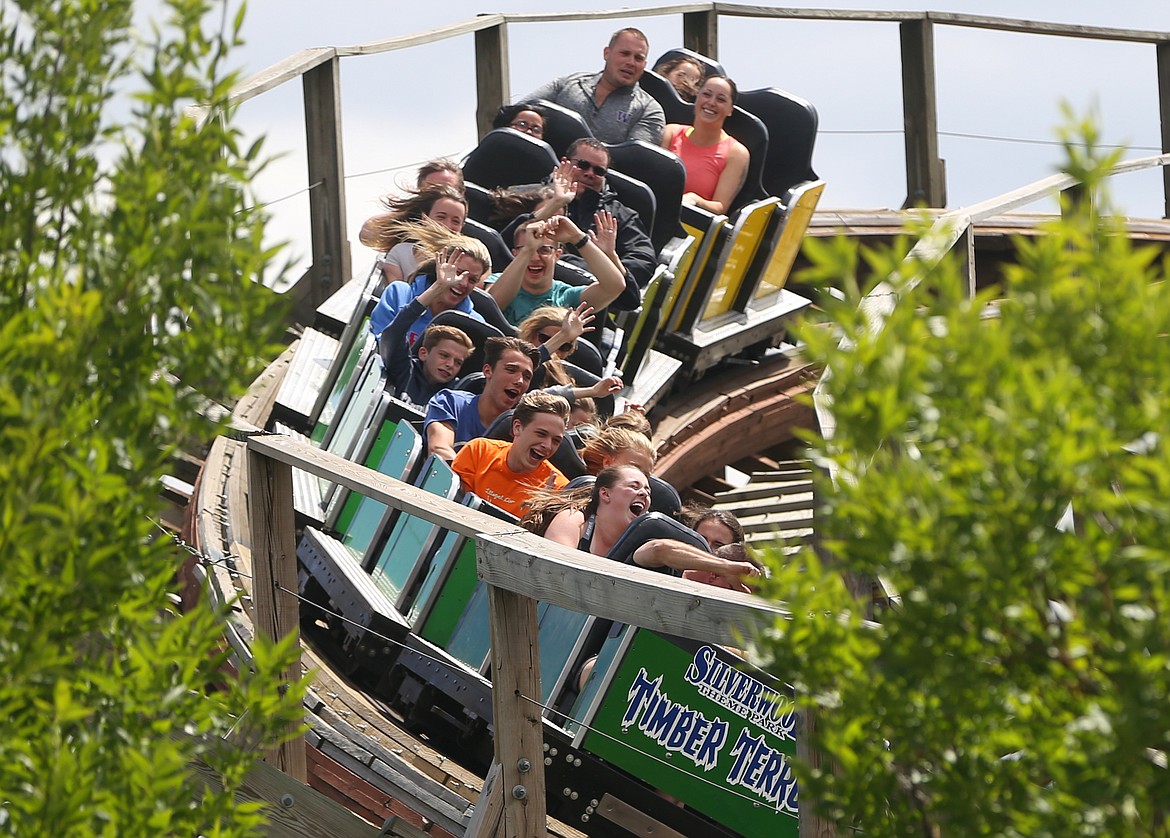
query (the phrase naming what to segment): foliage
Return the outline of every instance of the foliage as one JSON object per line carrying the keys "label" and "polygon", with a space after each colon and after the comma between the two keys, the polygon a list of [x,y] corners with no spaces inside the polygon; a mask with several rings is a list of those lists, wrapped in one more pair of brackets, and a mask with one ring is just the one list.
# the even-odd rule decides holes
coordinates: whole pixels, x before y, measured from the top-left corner
{"label": "foliage", "polygon": [[[248,180],[258,164],[258,147],[242,149],[223,105],[233,78],[221,69],[241,21],[225,32],[204,30],[210,4],[201,0],[169,0],[169,23],[140,44],[130,28],[131,0],[3,0],[0,8],[0,437],[0,835],[243,835],[263,820],[254,806],[236,804],[231,796],[260,749],[301,716],[301,690],[278,691],[279,675],[296,653],[290,644],[257,645],[255,671],[227,680],[218,619],[204,606],[182,617],[168,609],[180,552],[158,533],[159,481],[169,457],[184,439],[208,439],[216,428],[197,414],[194,388],[217,398],[240,392],[283,319],[254,280],[273,256],[261,247],[262,214],[244,207]],[[224,793],[202,790],[189,766],[196,756],[221,775]],[[200,124],[183,110],[196,102],[212,103],[225,117]]]}
{"label": "foliage", "polygon": [[[769,593],[790,603],[795,617],[758,638],[755,653],[796,686],[804,706],[817,709],[823,769],[801,771],[802,798],[823,802],[844,835],[858,827],[867,835],[1170,835],[1170,590],[1170,499],[1170,293],[1151,249],[1135,249],[1113,224],[1102,183],[1107,165],[1090,126],[1079,125],[1067,134],[1068,168],[1085,186],[1043,237],[1017,239],[1018,263],[1005,270],[1002,287],[968,300],[958,259],[904,265],[905,247],[864,255],[876,276],[890,279],[898,303],[882,324],[861,310],[856,254],[840,243],[816,251],[820,279],[845,277],[846,300],[825,299],[836,331],[808,328],[801,336],[832,373],[823,381],[837,429],[814,453],[837,477],[821,482],[820,525],[828,564],[809,552],[777,572]],[[879,578],[900,597],[870,625],[835,571],[843,568],[865,579]]]}

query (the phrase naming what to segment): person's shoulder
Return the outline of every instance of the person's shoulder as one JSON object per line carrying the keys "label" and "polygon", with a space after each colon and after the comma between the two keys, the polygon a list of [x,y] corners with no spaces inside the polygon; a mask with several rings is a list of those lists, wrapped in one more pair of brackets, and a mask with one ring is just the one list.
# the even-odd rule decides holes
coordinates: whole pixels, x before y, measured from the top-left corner
{"label": "person's shoulder", "polygon": [[672,141],[679,132],[687,126],[676,123],[671,123],[664,126],[662,139],[663,145],[666,145]]}
{"label": "person's shoulder", "polygon": [[438,391],[431,397],[427,404],[428,414],[433,410],[440,410],[453,411],[466,404],[474,398],[474,394],[468,391],[447,388]]}

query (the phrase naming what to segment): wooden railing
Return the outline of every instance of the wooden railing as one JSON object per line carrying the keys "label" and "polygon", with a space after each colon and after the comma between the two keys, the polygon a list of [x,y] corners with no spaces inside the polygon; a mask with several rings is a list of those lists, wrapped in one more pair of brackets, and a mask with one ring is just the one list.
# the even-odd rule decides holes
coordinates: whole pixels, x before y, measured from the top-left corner
{"label": "wooden railing", "polygon": [[[781,604],[680,579],[664,586],[662,574],[588,555],[552,542],[503,521],[436,496],[289,437],[258,434],[248,439],[249,511],[253,539],[252,560],[255,629],[275,639],[298,634],[297,564],[293,517],[292,470],[293,466],[475,540],[478,576],[489,585],[495,758],[489,781],[479,799],[467,836],[514,835],[545,835],[544,760],[541,711],[532,698],[542,696],[537,653],[536,600],[685,638],[732,645],[742,642],[739,634],[757,622],[783,620],[787,613]],[[305,747],[299,735],[266,757],[268,762],[297,779],[306,780]],[[811,813],[801,813],[802,834],[827,835],[823,827],[818,833]],[[300,679],[299,663],[286,672],[288,682]]]}
{"label": "wooden railing", "polygon": [[[350,46],[304,50],[244,81],[234,90],[232,100],[238,104],[300,77],[304,91],[310,213],[312,263],[295,290],[313,309],[352,276],[346,223],[339,74],[340,58],[384,53],[475,34],[477,89],[476,123],[480,135],[486,132],[499,105],[510,100],[508,26],[514,24],[554,24],[580,21],[681,15],[684,46],[717,58],[719,51],[718,29],[721,18],[741,18],[898,24],[900,36],[906,175],[906,205],[946,206],[945,171],[939,155],[934,38],[935,26],[967,27],[985,30],[1153,45],[1155,49],[1162,151],[1170,151],[1170,33],[1039,22],[954,13],[775,8],[725,3],[683,3],[637,9],[535,14],[493,14],[419,33]],[[1164,214],[1170,218],[1170,172],[1163,170]]]}

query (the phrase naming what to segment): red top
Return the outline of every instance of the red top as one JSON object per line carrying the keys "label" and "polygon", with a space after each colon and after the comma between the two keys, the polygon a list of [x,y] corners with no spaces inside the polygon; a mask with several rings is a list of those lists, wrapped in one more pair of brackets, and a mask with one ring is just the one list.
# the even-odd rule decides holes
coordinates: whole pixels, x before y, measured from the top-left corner
{"label": "red top", "polygon": [[714,200],[714,194],[720,177],[727,164],[728,153],[734,141],[732,137],[723,132],[720,141],[710,146],[696,146],[690,138],[693,127],[685,127],[677,132],[670,141],[668,148],[682,160],[687,173],[685,191],[694,193],[706,200]]}

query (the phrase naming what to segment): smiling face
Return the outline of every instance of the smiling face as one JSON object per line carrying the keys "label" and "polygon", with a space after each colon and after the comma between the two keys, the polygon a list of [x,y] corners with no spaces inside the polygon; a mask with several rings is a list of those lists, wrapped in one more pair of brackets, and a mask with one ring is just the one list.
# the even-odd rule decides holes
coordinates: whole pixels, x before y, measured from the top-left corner
{"label": "smiling face", "polygon": [[482,396],[495,410],[496,415],[516,406],[528,388],[533,376],[533,367],[531,359],[523,353],[513,349],[507,349],[502,354],[494,367],[485,365],[483,370],[486,380]]}
{"label": "smiling face", "polygon": [[441,384],[450,382],[459,372],[470,351],[467,347],[453,340],[444,339],[439,341],[429,350],[425,347],[419,347],[418,356],[423,365],[424,377],[431,383]]}
{"label": "smiling face", "polygon": [[459,274],[466,272],[467,276],[462,278],[431,307],[433,313],[456,308],[470,295],[472,291],[480,282],[486,269],[484,263],[474,256],[464,253],[455,263],[454,267]]}
{"label": "smiling face", "polygon": [[[559,246],[554,243],[542,240],[541,244],[531,254],[522,278],[522,284],[525,290],[535,293],[541,293],[548,290],[552,286],[555,264],[560,254]],[[516,245],[513,249],[514,254],[519,255],[529,233],[526,228],[522,227],[515,231],[514,240]]]}
{"label": "smiling face", "polygon": [[507,465],[514,473],[523,474],[532,472],[558,449],[564,437],[566,426],[565,421],[554,413],[534,413],[527,425],[521,425],[519,420],[513,420],[513,443],[507,455]]}
{"label": "smiling face", "polygon": [[648,53],[648,44],[642,39],[628,32],[619,35],[612,45],[605,48],[603,53],[605,64],[602,73],[603,81],[615,88],[629,87],[638,82],[644,72]]}
{"label": "smiling face", "polygon": [[461,203],[449,198],[439,198],[432,206],[431,211],[424,215],[456,234],[461,233],[466,217],[466,209]]}
{"label": "smiling face", "polygon": [[706,123],[722,126],[723,122],[732,112],[733,107],[731,86],[725,78],[713,77],[707,80],[700,89],[695,102],[695,124]]}
{"label": "smiling face", "polygon": [[647,477],[642,471],[632,467],[624,467],[613,486],[598,489],[599,514],[606,514],[626,526],[650,508],[650,490]]}

